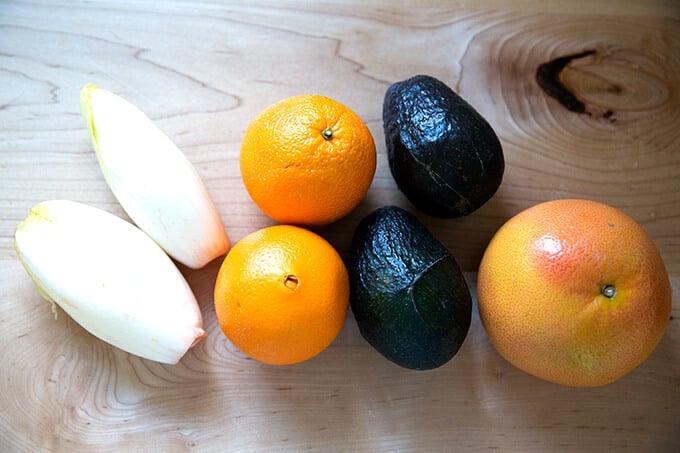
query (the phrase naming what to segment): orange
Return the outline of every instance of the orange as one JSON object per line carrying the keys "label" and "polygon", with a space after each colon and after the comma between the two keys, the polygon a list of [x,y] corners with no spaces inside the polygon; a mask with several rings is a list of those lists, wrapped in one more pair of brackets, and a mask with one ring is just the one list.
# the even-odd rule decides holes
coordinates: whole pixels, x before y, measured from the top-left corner
{"label": "orange", "polygon": [[253,201],[270,217],[281,223],[305,225],[322,225],[336,221],[354,209],[366,195],[373,178],[376,167],[376,149],[372,135],[362,119],[346,106],[330,98],[318,95],[302,95],[285,99],[265,109],[249,125],[242,140],[240,155],[240,165],[243,182]]}
{"label": "orange", "polygon": [[331,244],[317,234],[303,228],[289,225],[278,225],[256,231],[241,239],[226,256],[219,270],[214,291],[214,303],[218,321],[226,337],[245,354],[264,363],[282,365],[302,362],[318,354],[328,347],[340,332],[346,317],[349,301],[349,282],[347,270],[341,258]]}
{"label": "orange", "polygon": [[670,317],[672,293],[668,274],[657,248],[639,224],[618,209],[597,202],[582,200],[557,200],[536,205],[516,215],[497,231],[483,255],[478,274],[478,304],[482,323],[492,343],[502,356],[517,367],[539,378],[568,386],[587,387],[604,385],[619,379],[646,360],[661,339]]}

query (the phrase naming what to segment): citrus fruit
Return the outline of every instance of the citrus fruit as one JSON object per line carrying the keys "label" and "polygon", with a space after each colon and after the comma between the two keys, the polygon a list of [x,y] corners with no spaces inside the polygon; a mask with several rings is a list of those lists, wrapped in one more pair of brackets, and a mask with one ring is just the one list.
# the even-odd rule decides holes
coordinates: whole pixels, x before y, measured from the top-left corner
{"label": "citrus fruit", "polygon": [[318,354],[330,345],[342,328],[349,306],[349,283],[347,271],[341,258],[331,244],[317,234],[300,227],[288,225],[276,225],[253,232],[240,240],[226,256],[218,272],[214,294],[214,301],[217,318],[223,332],[236,347],[252,358],[268,364],[283,365],[302,362]]}
{"label": "citrus fruit", "polygon": [[333,222],[346,215],[359,204],[367,192],[374,176],[376,165],[376,152],[374,140],[368,128],[359,116],[347,107],[332,99],[319,95],[301,95],[285,99],[265,109],[247,127],[241,144],[240,165],[243,182],[253,201],[270,217],[281,223],[305,225],[321,225]]}
{"label": "citrus fruit", "polygon": [[622,212],[608,205],[586,200],[557,200],[538,204],[518,214],[503,225],[493,237],[483,256],[478,273],[478,304],[482,323],[492,343],[502,356],[517,367],[537,377],[560,384],[581,387],[605,385],[619,379],[646,360],[661,339],[670,317],[672,292],[668,275],[657,248],[639,224]]}

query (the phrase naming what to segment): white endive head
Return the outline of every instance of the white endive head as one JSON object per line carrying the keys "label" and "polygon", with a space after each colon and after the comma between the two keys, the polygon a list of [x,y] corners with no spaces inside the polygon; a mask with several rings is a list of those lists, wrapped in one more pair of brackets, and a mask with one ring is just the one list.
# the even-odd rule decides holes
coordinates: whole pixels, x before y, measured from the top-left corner
{"label": "white endive head", "polygon": [[67,200],[55,200],[37,204],[15,231],[15,249],[24,267],[44,297],[56,303],[77,322],[95,336],[127,352],[155,361],[172,364],[177,363],[190,347],[204,337],[201,312],[191,289],[173,262],[156,243],[135,226],[114,215],[96,208]]}
{"label": "white endive head", "polygon": [[102,172],[113,193],[131,219],[172,257],[178,261],[192,268],[199,268],[228,251],[230,244],[220,217],[204,184],[191,163],[177,146],[139,109],[119,96],[93,85],[87,85],[81,89],[81,110],[91,137]]}

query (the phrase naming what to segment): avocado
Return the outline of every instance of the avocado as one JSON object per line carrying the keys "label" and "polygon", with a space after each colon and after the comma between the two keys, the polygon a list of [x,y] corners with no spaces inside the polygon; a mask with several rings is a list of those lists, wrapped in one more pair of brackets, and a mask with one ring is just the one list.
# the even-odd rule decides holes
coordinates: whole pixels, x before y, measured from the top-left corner
{"label": "avocado", "polygon": [[387,206],[378,209],[361,220],[353,236],[348,270],[350,277],[350,298],[351,308],[361,334],[378,352],[391,361],[403,367],[418,370],[434,369],[446,363],[457,353],[470,328],[472,305],[470,292],[455,258],[414,215],[396,206]]}
{"label": "avocado", "polygon": [[501,143],[489,123],[469,104],[444,83],[428,75],[417,75],[407,80],[395,83],[386,90],[383,106],[383,122],[389,166],[398,187],[415,207],[430,215],[442,218],[464,217],[479,208],[493,196],[501,184],[504,171],[504,159]]}

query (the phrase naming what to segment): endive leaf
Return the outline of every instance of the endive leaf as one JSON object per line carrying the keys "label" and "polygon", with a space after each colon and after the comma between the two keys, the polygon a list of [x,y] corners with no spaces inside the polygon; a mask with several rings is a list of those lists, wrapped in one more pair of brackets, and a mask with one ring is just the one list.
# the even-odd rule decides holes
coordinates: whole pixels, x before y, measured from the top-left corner
{"label": "endive leaf", "polygon": [[192,268],[199,268],[228,251],[230,244],[220,217],[203,182],[193,166],[182,152],[141,110],[119,96],[89,83],[81,89],[81,111],[91,138],[103,174],[110,188],[130,218],[174,259]]}
{"label": "endive leaf", "polygon": [[78,323],[95,336],[127,352],[155,361],[174,364],[183,356],[192,345],[204,336],[201,313],[191,289],[173,262],[157,244],[135,226],[112,214],[93,207],[67,200],[55,200],[38,203],[15,231],[15,249],[24,267],[43,297],[57,304]]}

